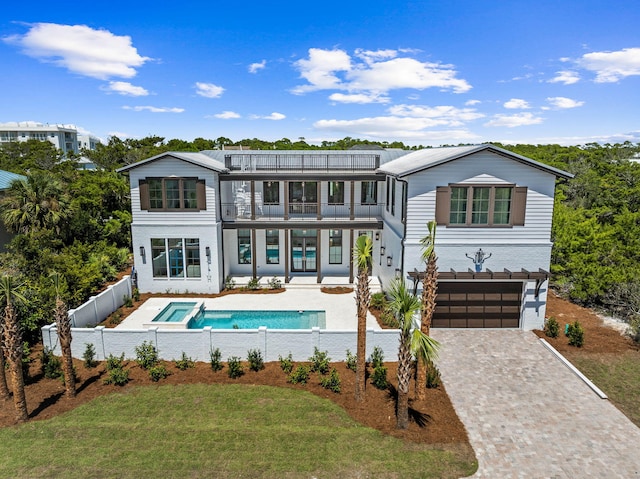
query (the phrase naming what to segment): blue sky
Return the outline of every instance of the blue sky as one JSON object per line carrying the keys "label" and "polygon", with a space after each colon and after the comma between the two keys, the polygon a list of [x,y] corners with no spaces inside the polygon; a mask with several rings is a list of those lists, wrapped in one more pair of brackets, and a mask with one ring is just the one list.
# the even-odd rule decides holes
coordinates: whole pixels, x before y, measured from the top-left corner
{"label": "blue sky", "polygon": [[0,122],[31,121],[74,125],[101,138],[159,136],[184,139],[227,137],[235,141],[254,137],[267,140],[304,138],[311,143],[350,137],[428,145],[486,142],[578,145],[593,142],[640,142],[640,10],[632,0],[518,1],[453,0],[408,2],[374,0],[237,2],[178,2],[167,8],[155,2],[111,2],[53,4],[36,0],[0,12],[0,52],[2,101]]}

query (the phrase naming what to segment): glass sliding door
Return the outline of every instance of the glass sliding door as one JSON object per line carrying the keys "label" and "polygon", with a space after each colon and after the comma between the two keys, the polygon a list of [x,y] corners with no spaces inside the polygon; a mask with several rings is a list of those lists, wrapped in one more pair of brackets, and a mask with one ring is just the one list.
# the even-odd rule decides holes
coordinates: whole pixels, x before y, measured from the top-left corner
{"label": "glass sliding door", "polygon": [[317,230],[292,230],[291,237],[291,258],[292,272],[317,272]]}

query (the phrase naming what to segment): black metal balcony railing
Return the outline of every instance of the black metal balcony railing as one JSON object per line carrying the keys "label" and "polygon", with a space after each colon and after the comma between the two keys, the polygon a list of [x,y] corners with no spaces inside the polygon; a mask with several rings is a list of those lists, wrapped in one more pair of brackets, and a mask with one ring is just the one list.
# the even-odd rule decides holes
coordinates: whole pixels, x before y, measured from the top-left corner
{"label": "black metal balcony railing", "polygon": [[375,171],[380,165],[380,156],[373,154],[254,154],[236,154],[225,155],[225,167],[231,171],[255,172],[260,171],[297,171],[332,171],[336,170],[345,171]]}
{"label": "black metal balcony railing", "polygon": [[383,205],[365,205],[357,204],[353,206],[322,203],[290,203],[286,209],[284,204],[274,205],[256,205],[253,212],[250,204],[222,203],[222,221],[248,221],[252,220],[269,221],[303,220],[305,221],[338,220],[348,221],[353,219],[358,220],[377,220],[381,218]]}

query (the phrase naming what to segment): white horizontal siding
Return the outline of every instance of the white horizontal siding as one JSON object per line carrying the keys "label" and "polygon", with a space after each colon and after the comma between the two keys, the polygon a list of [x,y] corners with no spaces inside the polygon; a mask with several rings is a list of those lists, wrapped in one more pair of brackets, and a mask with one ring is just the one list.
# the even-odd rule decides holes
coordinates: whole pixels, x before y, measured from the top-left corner
{"label": "white horizontal siding", "polygon": [[[168,157],[140,166],[129,171],[131,192],[131,203],[133,224],[148,225],[174,225],[207,224],[218,221],[217,216],[218,188],[218,173],[175,158]],[[154,212],[144,211],[140,209],[139,181],[149,177],[157,177],[161,178],[172,177],[196,177],[200,179],[205,179],[206,211],[190,212],[181,211],[171,212]]]}

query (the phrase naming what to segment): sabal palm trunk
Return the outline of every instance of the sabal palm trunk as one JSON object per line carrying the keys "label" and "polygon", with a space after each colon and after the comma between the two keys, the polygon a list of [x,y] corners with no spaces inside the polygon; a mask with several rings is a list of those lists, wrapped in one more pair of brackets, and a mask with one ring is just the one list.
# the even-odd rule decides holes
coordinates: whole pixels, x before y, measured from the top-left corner
{"label": "sabal palm trunk", "polygon": [[6,357],[9,362],[9,366],[12,383],[14,403],[16,411],[16,418],[18,422],[23,422],[28,419],[28,415],[25,391],[25,387],[22,367],[23,349],[21,330],[14,309],[12,305],[7,305],[5,309],[4,340],[4,345]]}
{"label": "sabal palm trunk", "polygon": [[69,398],[75,397],[76,393],[75,375],[73,368],[73,362],[71,348],[72,335],[71,334],[71,325],[65,304],[59,298],[56,300],[55,317],[62,353],[63,367],[63,371],[65,383],[66,396]]}
{"label": "sabal palm trunk", "polygon": [[412,368],[412,354],[410,349],[409,330],[402,332],[398,356],[398,384],[397,415],[397,429],[407,429],[409,422],[409,406],[408,402]]}
{"label": "sabal palm trunk", "polygon": [[[6,366],[5,359],[3,351],[3,346],[0,342],[0,399],[7,400],[10,396],[10,392],[7,384],[6,373]],[[2,341],[2,330],[0,327],[0,341]]]}
{"label": "sabal palm trunk", "polygon": [[357,301],[357,353],[357,357],[355,385],[355,397],[356,401],[361,401],[364,399],[366,376],[366,319],[368,306],[370,302],[369,279],[367,270],[364,269],[359,272],[358,278],[356,295]]}
{"label": "sabal palm trunk", "polygon": [[[435,253],[432,252],[429,256],[423,282],[421,318],[421,332],[428,336],[430,335],[430,329],[436,304],[437,286],[437,259]],[[420,359],[418,365],[416,384],[416,388],[417,398],[421,400],[425,399],[426,393],[427,364],[424,359]]]}

